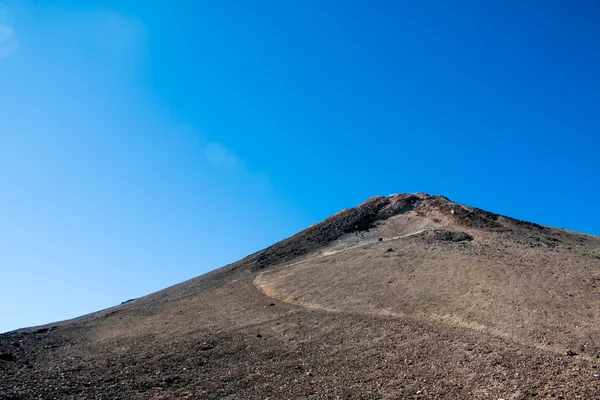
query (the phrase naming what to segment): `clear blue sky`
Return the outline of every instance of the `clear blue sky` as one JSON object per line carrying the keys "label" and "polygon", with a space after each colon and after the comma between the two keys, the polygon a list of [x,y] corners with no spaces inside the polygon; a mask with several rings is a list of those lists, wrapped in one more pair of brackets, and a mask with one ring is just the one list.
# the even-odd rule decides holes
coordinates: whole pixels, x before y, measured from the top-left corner
{"label": "clear blue sky", "polygon": [[138,297],[201,274],[259,250],[346,207],[357,205],[371,196],[420,191],[448,196],[452,200],[547,225],[600,235],[599,178],[600,120],[600,3],[596,1],[238,1],[0,1],[0,331],[74,317]]}

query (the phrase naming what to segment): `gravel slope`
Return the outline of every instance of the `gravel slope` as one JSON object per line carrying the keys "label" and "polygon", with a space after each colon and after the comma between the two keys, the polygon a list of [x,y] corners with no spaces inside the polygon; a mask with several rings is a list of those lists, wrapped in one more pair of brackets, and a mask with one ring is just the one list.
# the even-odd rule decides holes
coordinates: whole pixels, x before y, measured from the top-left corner
{"label": "gravel slope", "polygon": [[418,194],[373,198],[357,208],[345,210],[300,233],[236,263],[146,297],[73,320],[0,335],[0,399],[282,399],[291,398],[322,399],[451,399],[600,398],[600,238],[548,228],[460,205],[442,197]]}

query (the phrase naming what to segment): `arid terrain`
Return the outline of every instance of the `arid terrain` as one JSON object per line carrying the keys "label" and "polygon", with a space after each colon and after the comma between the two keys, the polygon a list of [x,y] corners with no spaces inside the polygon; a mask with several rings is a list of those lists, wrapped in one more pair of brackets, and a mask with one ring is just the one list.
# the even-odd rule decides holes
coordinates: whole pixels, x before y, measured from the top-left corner
{"label": "arid terrain", "polygon": [[0,334],[0,399],[406,399],[600,399],[600,238],[524,222],[455,203],[443,197],[418,193],[373,198],[355,208],[344,210],[286,240],[215,271],[148,296],[69,321]]}

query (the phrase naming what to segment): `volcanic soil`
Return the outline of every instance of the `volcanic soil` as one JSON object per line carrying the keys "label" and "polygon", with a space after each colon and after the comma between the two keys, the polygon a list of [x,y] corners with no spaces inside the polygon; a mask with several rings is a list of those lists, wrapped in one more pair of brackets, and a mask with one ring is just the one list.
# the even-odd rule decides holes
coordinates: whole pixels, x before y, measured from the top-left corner
{"label": "volcanic soil", "polygon": [[546,398],[563,399],[600,399],[600,238],[537,225],[454,203],[445,197],[422,194],[406,194],[372,198],[358,207],[342,211],[292,237],[220,269],[156,293],[99,312],[67,321],[0,334],[0,400],[41,399],[510,399]]}

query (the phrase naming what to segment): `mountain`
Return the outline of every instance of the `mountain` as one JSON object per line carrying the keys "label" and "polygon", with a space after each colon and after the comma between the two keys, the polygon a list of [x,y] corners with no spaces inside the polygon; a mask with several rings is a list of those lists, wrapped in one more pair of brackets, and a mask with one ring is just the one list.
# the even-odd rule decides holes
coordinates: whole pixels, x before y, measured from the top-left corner
{"label": "mountain", "polygon": [[287,239],[225,267],[142,298],[69,321],[0,334],[0,400],[33,399],[515,399],[535,398],[600,399],[600,238],[525,222],[455,203],[446,198],[418,193],[375,197],[356,207],[342,211]]}

